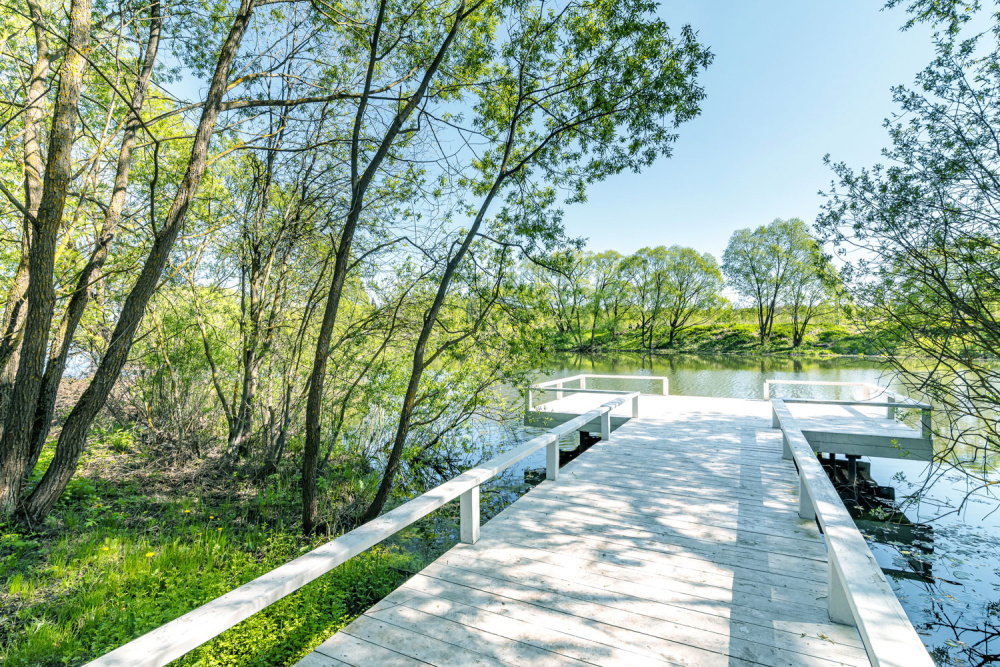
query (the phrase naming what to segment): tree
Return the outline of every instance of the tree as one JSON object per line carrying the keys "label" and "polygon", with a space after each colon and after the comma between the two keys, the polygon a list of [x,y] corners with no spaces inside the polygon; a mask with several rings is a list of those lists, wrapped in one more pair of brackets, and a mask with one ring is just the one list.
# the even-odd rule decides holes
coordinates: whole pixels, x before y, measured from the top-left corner
{"label": "tree", "polygon": [[[949,463],[952,452],[961,451],[960,459],[982,462],[962,469],[983,485],[992,484],[988,461],[1000,445],[997,409],[1000,393],[1000,374],[994,360],[1000,356],[1000,213],[1000,179],[996,173],[1000,158],[1000,22],[994,13],[990,30],[967,35],[971,13],[967,3],[916,1],[911,4],[909,26],[923,21],[945,29],[935,34],[936,57],[916,78],[915,88],[897,87],[891,92],[900,112],[885,122],[891,145],[882,152],[887,163],[860,170],[828,160],[836,177],[816,225],[846,261],[842,272],[857,305],[855,321],[881,349],[898,379],[911,393],[928,395],[945,414],[938,423],[938,458]],[[927,357],[932,361],[916,369],[905,361],[907,354]]]}
{"label": "tree", "polygon": [[777,219],[770,223],[754,229],[746,228],[737,230],[731,237],[724,253],[722,269],[731,287],[756,310],[759,341],[763,344],[771,335],[777,308],[789,287],[789,281],[797,267],[808,261],[807,257],[814,242],[804,222],[796,218],[787,220]]}
{"label": "tree", "polygon": [[810,321],[822,311],[830,296],[836,289],[837,275],[828,258],[817,243],[812,242],[809,248],[790,268],[789,287],[785,302],[791,314],[793,333],[792,347],[799,347],[803,341]]}
{"label": "tree", "polygon": [[591,321],[590,326],[589,347],[594,348],[596,331],[599,319],[603,312],[608,322],[608,327],[613,339],[617,322],[620,317],[618,305],[623,298],[623,283],[620,278],[620,271],[623,258],[617,251],[610,250],[601,253],[588,255],[585,261],[590,284],[592,286],[590,302],[588,306]]}
{"label": "tree", "polygon": [[[674,245],[666,250],[663,270],[666,291],[663,307],[668,329],[667,333],[668,345],[672,346],[678,334],[685,329],[710,317],[712,311],[720,302],[722,286],[722,276],[715,258],[709,253],[699,254],[693,249]],[[703,314],[702,319],[696,321],[692,319],[697,314]]]}
{"label": "tree", "polygon": [[[570,202],[582,200],[587,185],[623,171],[636,171],[671,153],[675,127],[698,114],[703,93],[696,76],[712,59],[687,26],[676,39],[669,34],[666,24],[653,16],[653,6],[633,0],[601,0],[589,3],[566,2],[550,9],[543,2],[518,5],[512,13],[506,42],[499,44],[491,78],[477,88],[476,133],[489,141],[468,180],[471,192],[481,200],[467,211],[472,224],[449,246],[449,254],[431,306],[426,312],[413,355],[409,382],[402,403],[396,433],[379,489],[362,520],[375,519],[387,502],[411,425],[422,374],[435,359],[458,342],[473,335],[480,325],[478,318],[461,332],[442,325],[448,335],[434,348],[428,346],[455,276],[478,237],[498,244],[501,258],[515,248],[550,247],[562,236],[561,213],[555,206],[555,187],[565,188]],[[488,309],[497,299],[500,283],[498,279],[482,310]],[[495,202],[501,208],[489,225],[486,218]]]}

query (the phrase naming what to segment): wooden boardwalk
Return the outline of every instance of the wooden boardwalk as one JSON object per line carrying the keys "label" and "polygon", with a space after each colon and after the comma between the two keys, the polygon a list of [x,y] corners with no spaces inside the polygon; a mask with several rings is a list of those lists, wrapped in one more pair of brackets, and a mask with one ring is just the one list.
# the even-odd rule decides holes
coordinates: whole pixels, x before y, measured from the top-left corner
{"label": "wooden boardwalk", "polygon": [[480,541],[456,546],[299,662],[302,667],[394,665],[707,665],[749,666],[754,665],[871,665],[857,628],[829,621],[827,549],[814,520],[799,519],[799,479],[792,461],[782,459],[782,434],[772,429],[770,404],[762,401],[641,396],[641,415],[617,429],[611,442],[601,442],[562,469],[558,480],[543,482],[482,527]]}

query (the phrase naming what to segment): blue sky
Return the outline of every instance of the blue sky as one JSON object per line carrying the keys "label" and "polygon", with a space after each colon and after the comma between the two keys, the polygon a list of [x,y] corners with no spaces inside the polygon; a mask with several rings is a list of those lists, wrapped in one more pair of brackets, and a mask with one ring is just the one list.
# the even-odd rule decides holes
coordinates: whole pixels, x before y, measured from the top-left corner
{"label": "blue sky", "polygon": [[816,191],[828,188],[832,174],[822,161],[825,154],[858,168],[876,163],[888,138],[881,122],[894,111],[890,86],[912,83],[915,74],[929,63],[934,54],[928,29],[899,32],[906,16],[902,10],[881,11],[881,0],[685,0],[663,3],[660,13],[673,29],[689,22],[715,53],[715,62],[701,78],[708,94],[700,117],[682,126],[672,159],[661,161],[640,175],[624,173],[592,188],[587,203],[567,208],[565,221],[569,235],[588,237],[589,250],[615,249],[626,254],[646,245],[685,245],[720,256],[733,230],[763,224],[777,217],[800,217],[811,225],[822,203]]}

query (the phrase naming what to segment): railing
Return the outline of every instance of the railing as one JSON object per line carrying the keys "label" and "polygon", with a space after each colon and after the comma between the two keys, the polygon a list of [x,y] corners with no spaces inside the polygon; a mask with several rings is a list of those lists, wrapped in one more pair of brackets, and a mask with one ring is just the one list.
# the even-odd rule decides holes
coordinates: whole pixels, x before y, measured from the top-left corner
{"label": "railing", "polygon": [[475,543],[480,536],[479,486],[507,468],[544,447],[546,451],[546,480],[557,480],[559,471],[558,439],[596,418],[601,417],[603,439],[610,439],[610,412],[630,399],[637,403],[639,392],[626,392],[624,396],[612,400],[531,440],[520,447],[476,467],[369,522],[266,574],[140,637],[89,663],[88,667],[160,667],[183,655],[389,537],[456,498],[460,498],[460,540],[466,543]]}
{"label": "railing", "polygon": [[[933,405],[921,402],[899,393],[872,383],[860,382],[842,382],[783,380],[765,380],[763,386],[764,400],[771,400],[771,385],[843,386],[863,388],[863,400],[816,399],[802,398],[783,398],[784,403],[848,405],[859,405],[886,408],[886,416],[891,419],[895,418],[897,409],[920,409],[921,419],[921,434],[925,439],[932,436],[932,419]],[[883,395],[887,400],[880,402],[872,399]]]}
{"label": "railing", "polygon": [[[527,409],[531,411],[534,407],[532,392],[555,392],[557,400],[562,400],[564,393],[626,394],[631,392],[615,390],[605,390],[587,389],[586,384],[587,378],[598,379],[614,379],[651,381],[659,381],[662,385],[662,395],[669,395],[669,378],[662,376],[617,375],[595,374],[580,374],[541,382],[529,386],[527,392]],[[564,386],[575,382],[579,383],[577,388],[568,388]],[[639,416],[635,410],[633,416]]]}
{"label": "railing", "polygon": [[881,568],[842,502],[836,490],[786,405],[786,399],[775,398],[771,400],[774,426],[780,428],[783,436],[783,458],[793,460],[799,473],[799,517],[806,519],[815,519],[825,535],[829,567],[828,605],[830,618],[834,622],[857,626],[872,665],[908,667],[933,666],[932,661],[885,577]]}

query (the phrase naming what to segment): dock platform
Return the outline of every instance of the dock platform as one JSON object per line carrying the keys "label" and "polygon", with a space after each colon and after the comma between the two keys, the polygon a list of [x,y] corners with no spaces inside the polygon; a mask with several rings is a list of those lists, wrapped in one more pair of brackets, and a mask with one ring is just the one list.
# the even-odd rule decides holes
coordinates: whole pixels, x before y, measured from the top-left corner
{"label": "dock platform", "polygon": [[[772,429],[770,405],[763,401],[644,395],[640,397],[640,418],[626,420],[610,441],[600,442],[561,470],[558,481],[545,481],[483,526],[479,542],[454,547],[300,662],[301,667],[385,665],[706,665],[859,666],[871,664],[857,628],[832,622],[828,613],[828,553],[815,521],[798,517],[798,476],[793,462],[782,459],[782,434]],[[595,405],[593,395],[562,398],[576,402],[581,414]]]}

